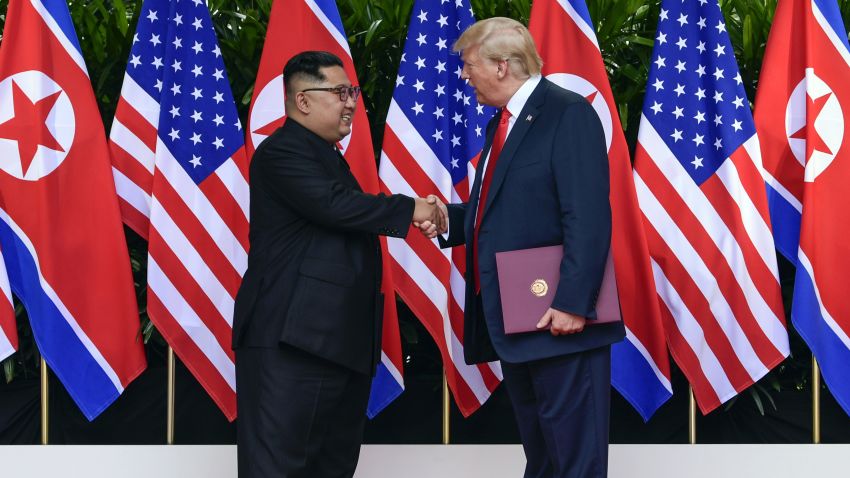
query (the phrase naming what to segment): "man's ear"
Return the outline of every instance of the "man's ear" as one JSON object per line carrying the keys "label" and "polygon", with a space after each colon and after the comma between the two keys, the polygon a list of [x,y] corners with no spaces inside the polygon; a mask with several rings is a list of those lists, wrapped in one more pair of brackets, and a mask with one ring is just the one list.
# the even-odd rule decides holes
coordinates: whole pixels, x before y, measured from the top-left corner
{"label": "man's ear", "polygon": [[508,71],[508,61],[506,60],[500,59],[497,63],[497,74],[499,79],[503,78],[507,75]]}
{"label": "man's ear", "polygon": [[302,92],[297,92],[295,99],[295,104],[299,111],[304,114],[309,114],[310,110],[310,104],[307,96]]}

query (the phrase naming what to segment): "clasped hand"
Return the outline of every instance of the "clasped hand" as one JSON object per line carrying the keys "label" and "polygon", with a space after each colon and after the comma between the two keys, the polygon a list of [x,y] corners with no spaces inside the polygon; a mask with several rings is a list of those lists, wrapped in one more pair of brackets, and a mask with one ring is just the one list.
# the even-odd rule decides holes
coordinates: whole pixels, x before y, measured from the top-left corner
{"label": "clasped hand", "polygon": [[586,324],[586,318],[555,309],[549,308],[539,321],[537,325],[537,329],[544,329],[549,326],[550,333],[555,336],[562,335],[568,335],[582,332]]}
{"label": "clasped hand", "polygon": [[425,198],[415,198],[415,207],[412,221],[414,226],[418,228],[423,235],[430,239],[434,238],[439,234],[444,234],[448,229],[448,211],[445,205],[434,195],[429,195]]}

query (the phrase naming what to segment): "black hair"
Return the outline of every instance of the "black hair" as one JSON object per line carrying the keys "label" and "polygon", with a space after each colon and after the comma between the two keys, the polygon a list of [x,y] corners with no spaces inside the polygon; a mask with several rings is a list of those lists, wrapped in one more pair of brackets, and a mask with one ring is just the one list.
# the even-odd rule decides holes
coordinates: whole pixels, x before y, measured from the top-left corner
{"label": "black hair", "polygon": [[318,82],[326,81],[326,77],[321,73],[320,69],[334,66],[343,67],[343,62],[339,57],[329,52],[323,51],[304,51],[293,56],[286,64],[283,70],[284,82],[285,90],[288,96],[292,95],[291,89],[291,83],[297,79],[306,79]]}

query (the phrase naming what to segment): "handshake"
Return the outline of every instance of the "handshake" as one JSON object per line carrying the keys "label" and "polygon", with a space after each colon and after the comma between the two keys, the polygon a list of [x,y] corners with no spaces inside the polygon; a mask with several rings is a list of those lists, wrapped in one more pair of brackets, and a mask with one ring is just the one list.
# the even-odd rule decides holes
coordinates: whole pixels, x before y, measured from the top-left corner
{"label": "handshake", "polygon": [[429,195],[425,198],[415,198],[415,207],[412,220],[414,227],[418,228],[423,235],[430,239],[434,238],[439,234],[444,234],[448,229],[448,214],[447,207],[434,195]]}

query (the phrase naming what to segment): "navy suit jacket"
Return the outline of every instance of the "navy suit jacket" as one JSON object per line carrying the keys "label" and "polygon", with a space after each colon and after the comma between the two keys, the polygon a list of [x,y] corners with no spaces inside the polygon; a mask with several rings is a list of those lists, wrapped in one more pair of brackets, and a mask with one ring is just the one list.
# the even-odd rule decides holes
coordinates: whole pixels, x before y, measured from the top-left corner
{"label": "navy suit jacket", "polygon": [[[596,302],[610,245],[611,221],[607,151],[603,128],[592,106],[582,97],[543,78],[517,117],[496,164],[479,231],[478,246],[481,294],[475,294],[473,282],[473,229],[484,167],[478,167],[469,203],[449,205],[450,235],[446,240],[440,240],[442,247],[465,244],[467,253],[464,344],[465,360],[471,364],[500,359],[508,362],[519,363],[583,351],[617,342],[624,337],[624,326],[620,323],[587,326],[582,333],[555,337],[547,331],[508,335],[504,333],[498,278],[495,259],[496,252],[564,244],[559,283],[551,307],[594,320]],[[499,115],[489,123],[482,159],[489,153]]]}

